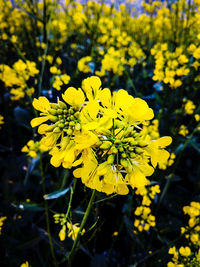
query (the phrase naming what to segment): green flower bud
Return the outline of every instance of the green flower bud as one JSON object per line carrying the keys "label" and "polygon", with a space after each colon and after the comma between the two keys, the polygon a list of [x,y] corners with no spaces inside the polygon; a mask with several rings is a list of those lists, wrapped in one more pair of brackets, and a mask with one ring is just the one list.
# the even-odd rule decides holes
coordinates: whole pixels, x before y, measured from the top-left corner
{"label": "green flower bud", "polygon": [[139,141],[138,145],[142,147],[143,147],[147,146],[147,142],[143,141]]}
{"label": "green flower bud", "polygon": [[51,124],[53,125],[49,125],[46,129],[46,132],[50,132],[53,131],[56,126],[56,124]]}
{"label": "green flower bud", "polygon": [[57,115],[57,111],[54,109],[50,109],[49,112],[51,115]]}
{"label": "green flower bud", "polygon": [[122,152],[124,151],[124,148],[123,147],[119,147],[119,151]]}
{"label": "green flower bud", "polygon": [[136,153],[138,153],[139,154],[144,152],[142,148],[138,147],[135,148]]}
{"label": "green flower bud", "polygon": [[128,167],[128,161],[125,159],[120,159],[120,163],[123,167],[127,168],[125,167]]}
{"label": "green flower bud", "polygon": [[53,116],[53,115],[49,117],[49,120],[53,122],[57,122],[58,120],[57,116]]}
{"label": "green flower bud", "polygon": [[59,107],[58,104],[54,103],[52,103],[50,104],[51,108],[56,109],[60,108]]}
{"label": "green flower bud", "polygon": [[128,149],[130,151],[134,151],[134,147],[129,146]]}
{"label": "green flower bud", "polygon": [[57,127],[52,131],[55,133],[60,133],[61,131],[62,130],[58,127]]}
{"label": "green flower bud", "polygon": [[79,118],[80,112],[77,111],[74,115],[76,118]]}
{"label": "green flower bud", "polygon": [[75,130],[79,131],[81,128],[81,127],[80,123],[76,123],[75,128]]}
{"label": "green flower bud", "polygon": [[132,141],[130,142],[131,146],[134,146],[138,144],[139,143],[135,140],[136,141]]}
{"label": "green flower bud", "polygon": [[68,136],[69,135],[72,135],[73,131],[70,127],[67,131]]}
{"label": "green flower bud", "polygon": [[129,154],[131,158],[135,158],[136,156],[137,155],[133,152],[132,152]]}
{"label": "green flower bud", "polygon": [[121,140],[117,139],[113,142],[116,144],[116,145],[121,143]]}
{"label": "green flower bud", "polygon": [[127,154],[123,152],[121,155],[122,158],[126,158],[127,156]]}
{"label": "green flower bud", "polygon": [[58,108],[57,113],[61,115],[62,113],[63,115],[63,109],[59,109]]}
{"label": "green flower bud", "polygon": [[59,107],[62,109],[67,109],[67,105],[63,102],[59,100],[58,103]]}
{"label": "green flower bud", "polygon": [[64,128],[65,125],[63,123],[59,123],[58,126],[60,128]]}
{"label": "green flower bud", "polygon": [[115,156],[112,154],[108,156],[107,161],[108,164],[112,164],[114,162]]}
{"label": "green flower bud", "polygon": [[70,121],[69,124],[71,126],[75,126],[75,122],[74,121]]}
{"label": "green flower bud", "polygon": [[105,142],[99,147],[104,150],[105,150],[110,148],[112,144],[111,142]]}
{"label": "green flower bud", "polygon": [[118,149],[115,147],[113,147],[112,152],[113,154],[117,154],[118,153]]}

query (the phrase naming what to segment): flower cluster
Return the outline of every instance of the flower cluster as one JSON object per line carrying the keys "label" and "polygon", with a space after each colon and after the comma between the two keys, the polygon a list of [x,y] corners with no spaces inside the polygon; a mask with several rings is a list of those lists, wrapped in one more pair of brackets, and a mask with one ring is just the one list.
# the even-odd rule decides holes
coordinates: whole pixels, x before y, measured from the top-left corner
{"label": "flower cluster", "polygon": [[[56,213],[58,214],[54,214],[54,219],[56,224],[60,223],[62,227],[59,233],[59,235],[60,241],[64,241],[66,237],[66,230],[68,227],[68,237],[71,237],[73,241],[74,240],[75,240],[79,231],[80,228],[78,223],[74,224],[71,224],[73,223],[69,221],[68,222],[65,214],[60,214]],[[82,236],[85,232],[85,229],[82,229],[81,234]]]}
{"label": "flower cluster", "polygon": [[180,250],[177,250],[175,246],[169,249],[169,254],[173,255],[172,262],[169,262],[167,266],[170,267],[182,266],[187,267],[196,267],[200,266],[200,224],[199,226],[200,218],[200,203],[198,202],[191,202],[189,206],[182,207],[185,214],[189,215],[189,219],[188,224],[186,227],[181,227],[181,234],[186,238],[188,246],[184,247],[183,246],[178,249]]}
{"label": "flower cluster", "polygon": [[0,130],[1,128],[1,124],[2,126],[5,122],[4,123],[4,118],[1,114],[0,117]]}
{"label": "flower cluster", "polygon": [[1,216],[0,219],[0,234],[1,236],[2,227],[4,223],[4,221],[8,218],[5,216]]}
{"label": "flower cluster", "polygon": [[40,143],[39,141],[35,142],[33,140],[29,140],[25,146],[21,149],[21,151],[26,153],[32,158],[36,158],[38,153],[46,152],[48,149],[45,145]]}
{"label": "flower cluster", "polygon": [[28,83],[28,82],[31,77],[35,77],[39,72],[39,71],[36,67],[36,63],[28,60],[25,62],[21,60],[19,60],[13,64],[12,68],[7,65],[2,64],[1,66],[0,64],[0,80],[3,81],[6,87],[10,88],[11,98],[13,100],[18,100],[25,97],[25,95],[32,96],[34,92],[34,88],[33,87],[29,88]]}
{"label": "flower cluster", "polygon": [[170,153],[163,149],[171,143],[171,137],[165,137],[153,139],[147,134],[142,134],[142,125],[153,118],[153,110],[149,108],[146,102],[139,98],[134,98],[122,89],[112,94],[108,88],[101,89],[101,82],[98,77],[93,76],[82,81],[82,88],[77,89],[70,86],[62,96],[64,101],[57,100],[57,103],[50,103],[47,98],[41,97],[33,101],[33,107],[41,112],[41,117],[35,118],[31,121],[32,127],[39,126],[38,132],[44,136],[40,142],[50,149],[51,159],[51,164],[57,168],[61,165],[65,168],[70,168],[80,166],[74,170],[74,176],[81,179],[85,185],[98,191],[110,194],[115,192],[119,194],[129,194],[128,185],[135,188],[147,185],[150,181],[145,177],[152,175],[156,166],[161,165],[167,161]]}

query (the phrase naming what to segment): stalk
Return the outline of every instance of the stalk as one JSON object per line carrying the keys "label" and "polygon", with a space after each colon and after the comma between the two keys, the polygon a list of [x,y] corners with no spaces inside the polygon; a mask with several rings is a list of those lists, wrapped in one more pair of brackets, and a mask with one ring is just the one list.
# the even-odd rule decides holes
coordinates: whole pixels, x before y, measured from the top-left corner
{"label": "stalk", "polygon": [[67,266],[70,267],[72,266],[72,263],[75,255],[77,251],[79,246],[78,245],[81,235],[81,233],[85,224],[86,223],[90,213],[94,198],[95,198],[95,192],[96,194],[95,188],[93,191],[89,202],[85,213],[82,221],[81,224],[79,231],[74,242],[70,253],[69,252],[68,262]]}
{"label": "stalk", "polygon": [[[58,266],[55,254],[53,245],[52,238],[50,230],[50,225],[49,218],[48,205],[47,200],[44,199],[45,214],[46,218],[47,231],[48,235],[49,242],[50,248],[54,263],[55,266]],[[47,194],[46,193],[45,183],[45,179],[42,160],[42,156],[40,153],[40,170],[42,181],[42,185],[43,195]]]}

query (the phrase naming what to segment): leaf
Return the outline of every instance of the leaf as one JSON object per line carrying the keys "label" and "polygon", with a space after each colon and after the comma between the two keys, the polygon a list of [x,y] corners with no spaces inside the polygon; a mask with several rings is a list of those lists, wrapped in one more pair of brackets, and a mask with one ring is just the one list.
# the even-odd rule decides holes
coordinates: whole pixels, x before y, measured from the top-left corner
{"label": "leaf", "polygon": [[70,187],[67,188],[62,190],[60,190],[56,191],[49,194],[44,195],[44,199],[46,200],[59,198],[60,197],[66,194],[70,189]]}
{"label": "leaf", "polygon": [[31,129],[30,122],[31,119],[30,116],[29,112],[27,110],[20,107],[16,107],[14,110],[14,115],[15,119],[19,125],[23,126],[29,129]]}
{"label": "leaf", "polygon": [[19,204],[12,204],[12,206],[18,209],[26,211],[43,211],[44,209],[44,208],[35,203],[21,203]]}

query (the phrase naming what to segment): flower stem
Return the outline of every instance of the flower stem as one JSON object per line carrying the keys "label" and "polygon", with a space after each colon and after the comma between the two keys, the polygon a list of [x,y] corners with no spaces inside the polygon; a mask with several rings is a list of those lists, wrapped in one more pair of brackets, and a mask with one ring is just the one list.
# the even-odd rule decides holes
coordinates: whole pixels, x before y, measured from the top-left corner
{"label": "flower stem", "polygon": [[90,213],[94,198],[95,198],[95,192],[96,194],[95,188],[93,191],[89,202],[85,213],[82,221],[81,224],[79,231],[74,242],[70,253],[69,254],[68,261],[68,265],[66,266],[71,267],[72,263],[73,260],[76,253],[78,249],[78,245],[81,235],[81,233],[86,222]]}
{"label": "flower stem", "polygon": [[[46,219],[47,230],[49,242],[50,248],[54,263],[55,266],[58,266],[55,254],[53,245],[52,240],[50,229],[49,214],[48,209],[48,205],[47,200],[44,200],[45,213]],[[47,194],[46,193],[45,183],[45,179],[43,167],[42,160],[42,156],[40,153],[40,170],[42,181],[42,185],[43,195]]]}

